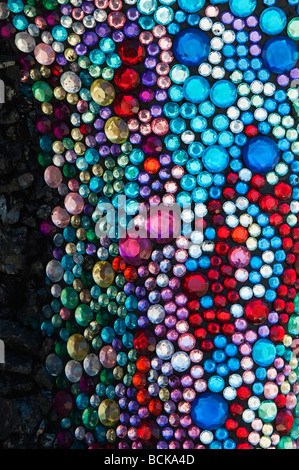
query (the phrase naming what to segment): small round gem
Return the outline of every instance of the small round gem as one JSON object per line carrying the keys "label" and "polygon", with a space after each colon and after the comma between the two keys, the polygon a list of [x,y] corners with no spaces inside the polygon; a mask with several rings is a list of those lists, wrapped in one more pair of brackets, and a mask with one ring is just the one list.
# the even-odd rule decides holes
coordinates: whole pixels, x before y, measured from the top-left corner
{"label": "small round gem", "polygon": [[251,300],[246,303],[244,309],[244,313],[247,320],[254,324],[260,324],[264,322],[267,318],[269,314],[269,309],[267,305],[263,300],[258,299],[256,300]]}
{"label": "small round gem", "polygon": [[143,238],[139,237],[133,238],[128,237],[124,239],[120,239],[119,247],[119,251],[121,256],[125,262],[132,266],[139,266],[145,262],[150,256],[152,251],[151,246],[150,240],[147,238]]}
{"label": "small round gem", "polygon": [[77,361],[82,361],[88,353],[89,351],[89,347],[87,342],[83,336],[79,334],[73,334],[68,340],[67,345],[67,349],[69,356],[73,359]]}
{"label": "small round gem", "polygon": [[276,356],[276,349],[274,344],[270,340],[266,339],[259,339],[254,345],[252,351],[252,356],[255,362],[260,366],[265,367],[270,365],[273,363]]}
{"label": "small round gem", "polygon": [[92,84],[90,90],[91,95],[93,100],[98,104],[102,106],[106,106],[110,105],[113,101],[115,97],[115,91],[113,85],[108,81],[101,79],[96,79]]}
{"label": "small round gem", "polygon": [[208,98],[210,89],[209,82],[204,78],[200,76],[194,76],[190,77],[185,80],[183,88],[183,92],[185,99],[193,103],[200,103]]}
{"label": "small round gem", "polygon": [[213,173],[218,173],[224,171],[227,167],[229,163],[229,156],[225,148],[218,145],[211,145],[204,151],[202,159],[203,164],[205,168],[209,171]]}
{"label": "small round gem", "polygon": [[198,272],[194,272],[189,274],[184,278],[182,285],[183,290],[186,295],[190,298],[194,299],[202,297],[207,293],[209,287],[209,283],[207,277],[204,275]]}
{"label": "small round gem", "polygon": [[235,103],[237,96],[237,90],[234,84],[227,80],[220,80],[213,85],[211,89],[210,96],[212,101],[217,107],[222,108],[227,108],[231,106]]}
{"label": "small round gem", "polygon": [[92,275],[95,282],[98,286],[103,287],[108,287],[113,283],[115,275],[115,273],[111,265],[108,261],[98,261],[94,266],[92,271]]}
{"label": "small round gem", "polygon": [[106,122],[104,130],[107,137],[112,143],[119,144],[124,143],[127,139],[129,135],[129,130],[127,125],[125,121],[122,119],[118,117],[111,117]]}
{"label": "small round gem", "polygon": [[115,426],[119,420],[120,416],[120,409],[118,404],[115,400],[111,399],[106,399],[101,402],[101,403],[98,409],[98,416],[100,420],[100,421],[104,426],[108,426],[110,427]]}
{"label": "small round gem", "polygon": [[204,6],[205,2],[205,0],[178,0],[178,4],[181,9],[189,13],[198,13],[200,9]]}
{"label": "small round gem", "polygon": [[139,86],[140,82],[140,76],[138,72],[134,69],[123,65],[117,69],[114,76],[114,80],[115,84],[120,90],[125,91],[135,90]]}
{"label": "small round gem", "polygon": [[127,39],[121,43],[118,50],[118,54],[123,63],[127,65],[136,65],[140,63],[144,60],[145,56],[145,51],[144,47],[138,40],[134,39]]}
{"label": "small round gem", "polygon": [[181,31],[175,38],[173,45],[173,51],[176,58],[180,63],[189,66],[197,66],[204,62],[207,58],[210,52],[210,42],[208,36],[203,32],[198,29],[188,28]]}

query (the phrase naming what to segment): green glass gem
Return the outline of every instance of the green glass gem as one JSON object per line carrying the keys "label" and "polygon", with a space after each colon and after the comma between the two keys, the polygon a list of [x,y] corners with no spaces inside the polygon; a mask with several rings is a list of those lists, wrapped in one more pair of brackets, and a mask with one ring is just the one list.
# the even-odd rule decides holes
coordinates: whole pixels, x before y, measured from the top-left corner
{"label": "green glass gem", "polygon": [[296,336],[299,335],[299,315],[296,315],[292,314],[290,318],[288,324],[288,329],[289,333]]}
{"label": "green glass gem", "polygon": [[62,303],[64,307],[71,309],[76,308],[78,304],[79,300],[78,293],[71,287],[67,287],[63,289],[61,293],[61,303]]}
{"label": "green glass gem", "polygon": [[101,371],[100,375],[100,379],[103,384],[107,386],[110,385],[112,385],[114,382],[113,372],[109,369],[105,369]]}
{"label": "green glass gem", "polygon": [[266,423],[272,422],[275,418],[277,414],[277,409],[276,405],[273,401],[269,400],[266,400],[261,403],[259,410],[258,408],[258,414],[261,419]]}
{"label": "green glass gem", "polygon": [[36,99],[41,102],[48,102],[52,99],[53,95],[53,91],[51,86],[47,83],[43,81],[36,81],[32,87],[32,91],[35,98]]}
{"label": "green glass gem", "polygon": [[91,407],[89,407],[85,409],[82,414],[82,419],[83,423],[87,429],[92,430],[96,427],[99,421],[98,413],[97,410]]}
{"label": "green glass gem", "polygon": [[62,358],[67,357],[68,353],[67,352],[67,346],[65,342],[58,342],[55,346],[55,352],[58,356]]}
{"label": "green glass gem", "polygon": [[42,3],[46,9],[50,10],[54,10],[58,5],[58,1],[56,0],[42,0]]}
{"label": "green glass gem", "polygon": [[38,161],[41,166],[46,167],[50,165],[51,165],[52,161],[51,155],[45,152],[40,152],[38,155]]}
{"label": "green glass gem", "polygon": [[93,318],[93,314],[89,306],[85,304],[82,304],[77,307],[75,311],[75,318],[77,322],[80,326],[86,326],[91,322]]}
{"label": "green glass gem", "polygon": [[293,445],[292,440],[291,438],[286,436],[282,436],[277,446],[278,449],[293,449]]}
{"label": "green glass gem", "polygon": [[79,331],[79,327],[76,321],[72,318],[66,322],[66,328],[70,335],[77,333]]}
{"label": "green glass gem", "polygon": [[57,328],[61,327],[63,321],[59,314],[55,314],[52,318],[51,321],[54,327]]}
{"label": "green glass gem", "polygon": [[62,169],[64,176],[70,179],[74,178],[76,176],[77,170],[76,172],[76,167],[74,165],[66,164],[65,164]]}
{"label": "green glass gem", "polygon": [[299,294],[298,292],[294,300],[294,302],[295,312],[298,313],[299,313]]}

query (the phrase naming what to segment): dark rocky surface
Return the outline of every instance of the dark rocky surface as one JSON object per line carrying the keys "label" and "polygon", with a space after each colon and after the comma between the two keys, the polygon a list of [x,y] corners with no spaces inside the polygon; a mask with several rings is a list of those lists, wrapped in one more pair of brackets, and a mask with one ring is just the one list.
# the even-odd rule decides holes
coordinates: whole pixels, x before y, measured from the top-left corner
{"label": "dark rocky surface", "polygon": [[3,39],[0,43],[0,79],[4,80],[6,87],[6,104],[0,104],[0,299],[0,338],[5,342],[5,364],[0,364],[0,448],[55,448],[55,435],[48,430],[48,417],[51,406],[51,392],[55,382],[44,367],[45,359],[52,347],[52,340],[41,333],[42,308],[48,298],[45,286],[45,266],[50,257],[49,240],[40,232],[40,224],[51,212],[53,193],[43,182],[43,170],[37,161],[38,147],[34,131],[35,114],[33,105],[21,92],[19,86],[20,71],[18,65],[11,65],[16,59],[15,53]]}

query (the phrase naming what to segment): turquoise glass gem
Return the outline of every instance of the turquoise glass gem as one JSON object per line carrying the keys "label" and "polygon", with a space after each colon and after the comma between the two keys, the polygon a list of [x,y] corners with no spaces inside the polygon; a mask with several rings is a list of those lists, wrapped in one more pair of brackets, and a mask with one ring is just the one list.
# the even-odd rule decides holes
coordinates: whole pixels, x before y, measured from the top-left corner
{"label": "turquoise glass gem", "polygon": [[205,2],[205,0],[178,0],[178,4],[181,9],[189,13],[193,13],[197,12],[204,6]]}
{"label": "turquoise glass gem", "polygon": [[287,22],[287,18],[285,12],[281,8],[275,7],[270,7],[265,9],[262,13],[260,17],[259,23],[261,28],[264,33],[271,35],[276,35],[281,33],[286,26]]}
{"label": "turquoise glass gem", "polygon": [[210,96],[212,101],[217,107],[222,108],[228,108],[229,106],[233,105],[236,100],[237,96],[237,90],[234,84],[227,80],[222,80],[217,82],[213,85],[211,89]]}
{"label": "turquoise glass gem", "polygon": [[157,0],[138,0],[137,3],[137,7],[140,12],[145,15],[149,15],[153,13],[156,10],[157,6]]}
{"label": "turquoise glass gem", "polygon": [[191,415],[193,422],[203,430],[215,430],[221,427],[225,422],[228,416],[228,406],[224,398],[216,393],[210,392],[206,392],[196,397],[191,406]]}
{"label": "turquoise glass gem", "polygon": [[173,51],[176,58],[179,62],[185,65],[190,66],[197,66],[204,62],[207,58],[210,52],[210,41],[207,35],[203,32],[198,29],[188,28],[181,31],[176,37],[173,44]]}
{"label": "turquoise glass gem", "polygon": [[287,72],[291,70],[296,64],[299,57],[298,47],[295,41],[290,38],[286,36],[277,36],[267,41],[263,47],[262,52],[262,57],[264,64],[271,72],[279,74]]}
{"label": "turquoise glass gem", "polygon": [[206,169],[212,173],[216,173],[221,172],[226,169],[229,163],[229,156],[226,150],[220,146],[216,145],[212,145],[207,148],[204,152],[202,159],[203,164]]}
{"label": "turquoise glass gem", "polygon": [[183,88],[183,92],[185,99],[194,103],[200,103],[204,101],[208,98],[210,89],[209,82],[204,78],[196,75],[188,78],[185,82]]}
{"label": "turquoise glass gem", "polygon": [[[245,146],[243,152],[243,158],[246,165],[250,170],[255,172],[264,174],[272,170],[278,162],[280,155],[280,151],[276,143],[271,138],[264,136],[257,136],[248,141]],[[261,160],[261,155],[264,157]]]}
{"label": "turquoise glass gem", "polygon": [[270,340],[266,339],[260,339],[254,344],[252,352],[252,356],[255,362],[260,366],[265,367],[271,365],[276,357],[276,349],[274,344]]}
{"label": "turquoise glass gem", "polygon": [[257,1],[255,0],[230,0],[229,3],[230,9],[233,14],[238,17],[246,17],[252,14],[254,11],[256,7]]}

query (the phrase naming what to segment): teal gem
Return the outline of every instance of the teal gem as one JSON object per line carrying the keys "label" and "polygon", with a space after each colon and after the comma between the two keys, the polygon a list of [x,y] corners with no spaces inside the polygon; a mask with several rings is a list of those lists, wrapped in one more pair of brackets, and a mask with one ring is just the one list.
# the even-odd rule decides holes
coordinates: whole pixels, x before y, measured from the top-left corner
{"label": "teal gem", "polygon": [[203,77],[195,75],[188,78],[185,82],[183,87],[183,91],[185,99],[194,103],[200,103],[204,101],[208,98],[209,94],[210,88],[208,81]]}
{"label": "teal gem", "polygon": [[227,167],[229,163],[229,156],[226,150],[220,146],[216,145],[212,145],[207,148],[204,152],[202,159],[203,164],[206,169],[212,173],[216,173],[224,171]]}
{"label": "teal gem", "polygon": [[210,96],[212,101],[217,107],[222,108],[227,108],[231,106],[235,103],[237,96],[237,90],[235,85],[231,82],[227,80],[222,80],[217,82],[213,85],[211,89]]}
{"label": "teal gem", "polygon": [[275,7],[270,7],[265,9],[262,13],[260,17],[259,23],[262,31],[269,35],[276,35],[282,32],[286,26],[287,22],[287,18],[285,12],[281,8]]}
{"label": "teal gem", "polygon": [[254,344],[252,352],[252,356],[256,364],[260,366],[265,367],[271,365],[276,357],[276,350],[275,346],[272,341],[271,341],[267,339],[260,339]]}
{"label": "teal gem", "polygon": [[231,12],[236,16],[239,17],[243,18],[248,16],[252,14],[256,8],[257,2],[256,0],[229,0],[229,4]]}

